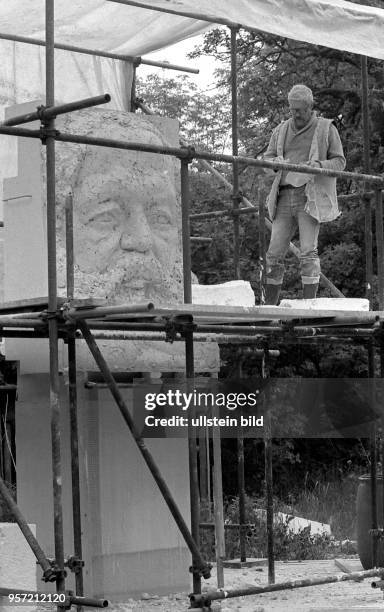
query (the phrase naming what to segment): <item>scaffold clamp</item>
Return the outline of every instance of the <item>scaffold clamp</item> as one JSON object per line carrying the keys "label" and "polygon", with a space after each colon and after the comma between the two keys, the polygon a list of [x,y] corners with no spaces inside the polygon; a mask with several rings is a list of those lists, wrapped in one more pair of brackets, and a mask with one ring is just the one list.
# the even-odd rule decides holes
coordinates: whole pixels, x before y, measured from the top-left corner
{"label": "scaffold clamp", "polygon": [[44,570],[42,580],[45,582],[54,582],[61,578],[65,578],[67,576],[67,572],[63,569],[60,569],[57,565],[55,560],[53,559],[48,559],[48,560],[51,565],[51,567]]}
{"label": "scaffold clamp", "polygon": [[[231,196],[232,201],[235,203],[236,203],[240,204],[243,199],[244,195],[243,191],[240,189],[238,189],[237,192],[233,192]],[[235,209],[236,210],[232,210],[232,214],[234,215],[238,215],[239,213],[239,211]],[[257,210],[254,211],[257,212]]]}
{"label": "scaffold clamp", "polygon": [[44,124],[43,126],[41,126],[39,130],[40,134],[40,138],[43,145],[47,144],[46,143],[47,138],[52,137],[52,138],[56,138],[60,133],[58,130],[54,129],[47,128]]}
{"label": "scaffold clamp", "polygon": [[165,324],[165,342],[171,343],[171,344],[176,340],[177,334],[177,329],[174,321],[168,319]]}
{"label": "scaffold clamp", "polygon": [[66,561],[65,561],[64,565],[69,568],[72,573],[78,574],[80,573],[85,564],[83,560],[78,557],[74,555],[71,556],[70,555]]}
{"label": "scaffold clamp", "polygon": [[189,572],[196,576],[201,577],[205,579],[210,579],[211,575],[212,564],[208,563],[200,564],[196,564],[194,561],[194,564],[189,568]]}
{"label": "scaffold clamp", "polygon": [[43,124],[44,122],[44,111],[46,110],[46,106],[44,105],[40,105],[36,107],[36,111],[39,119]]}
{"label": "scaffold clamp", "polygon": [[180,334],[185,339],[185,335],[189,332],[195,332],[197,328],[197,327],[196,323],[189,321],[178,321],[176,325],[180,328],[178,330]]}
{"label": "scaffold clamp", "polygon": [[180,156],[180,159],[185,161],[190,164],[193,160],[195,156],[196,150],[194,146],[188,145],[182,145],[181,148],[183,151],[183,155]]}

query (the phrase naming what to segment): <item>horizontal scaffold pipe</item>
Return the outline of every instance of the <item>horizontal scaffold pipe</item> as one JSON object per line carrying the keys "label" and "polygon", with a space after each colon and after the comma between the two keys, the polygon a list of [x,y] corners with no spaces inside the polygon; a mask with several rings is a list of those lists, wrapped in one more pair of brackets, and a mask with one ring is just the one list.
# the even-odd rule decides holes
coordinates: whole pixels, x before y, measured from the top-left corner
{"label": "horizontal scaffold pipe", "polygon": [[191,594],[190,599],[193,607],[202,607],[209,606],[212,601],[259,594],[299,588],[340,582],[360,580],[377,576],[384,577],[384,568],[375,568],[375,569],[339,575],[329,575],[323,577],[289,581],[282,583],[270,584],[266,586],[253,586],[241,589],[212,591],[208,591],[203,594]]}
{"label": "horizontal scaffold pipe", "polygon": [[[354,172],[340,171],[318,168],[311,168],[305,165],[269,161],[246,157],[212,153],[195,150],[190,147],[169,147],[152,144],[78,135],[64,133],[56,131],[53,135],[58,142],[66,142],[126,150],[130,150],[167,155],[189,160],[200,159],[232,164],[236,162],[240,164],[277,170],[287,170],[305,174],[346,178],[375,184],[384,188],[384,177]],[[0,133],[17,136],[36,138],[40,138],[44,135],[44,131],[32,130],[21,128],[1,126]]]}
{"label": "horizontal scaffold pipe", "polygon": [[102,95],[88,98],[60,105],[49,107],[39,107],[36,111],[29,113],[13,117],[8,119],[2,123],[0,125],[9,126],[17,125],[34,121],[39,120],[43,122],[62,114],[107,103],[111,102],[111,96],[107,93]]}
{"label": "horizontal scaffold pipe", "polygon": [[[218,217],[224,217],[233,218],[234,215],[243,215],[254,214],[258,216],[258,207],[251,205],[239,209],[235,211],[232,209],[226,209],[207,212],[201,213],[197,213],[190,215],[190,219],[198,221],[205,219],[213,218]],[[352,194],[343,194],[337,196],[339,202],[343,202],[352,200],[365,197],[363,196],[373,197],[374,193],[372,190],[367,192],[356,192]]]}
{"label": "horizontal scaffold pipe", "polygon": [[[312,336],[329,335],[359,337],[370,337],[381,332],[379,328],[366,327],[340,326],[334,327],[329,325],[324,327],[303,325],[291,327],[282,326],[279,321],[275,321],[273,325],[217,325],[197,324],[194,339],[201,342],[219,342],[232,336],[245,341],[249,339],[259,339],[265,335],[282,334],[291,334],[299,336]],[[96,321],[89,321],[89,326],[94,330],[100,330],[95,332],[95,338],[109,339],[109,331],[112,334],[110,338],[116,338],[119,331],[125,332],[120,337],[135,340],[164,340],[164,333],[166,329],[165,323],[159,322],[128,322]],[[176,341],[182,339],[178,332],[175,336]]]}
{"label": "horizontal scaffold pipe", "polygon": [[[137,65],[143,64],[144,65],[154,66],[168,69],[196,74],[198,74],[199,70],[195,68],[182,66],[165,62],[144,59],[139,56],[131,56],[124,54],[120,54],[106,51],[89,49],[77,46],[55,43],[54,47],[61,50],[88,55],[118,60],[128,62]],[[32,45],[45,47],[45,42],[44,40],[4,33],[0,33],[0,39]]]}
{"label": "horizontal scaffold pipe", "polygon": [[337,327],[327,326],[322,327],[316,326],[299,326],[289,327],[278,325],[280,321],[275,321],[273,325],[264,326],[218,325],[197,325],[196,330],[196,334],[200,333],[211,334],[234,334],[240,337],[245,337],[249,335],[251,338],[258,334],[273,333],[290,333],[298,335],[316,335],[321,334],[340,335],[363,336],[371,336],[378,332],[378,329],[351,327],[342,327],[339,320]]}
{"label": "horizontal scaffold pipe", "polygon": [[238,209],[232,210],[234,209],[227,209],[208,212],[202,213],[198,213],[190,215],[190,219],[198,221],[200,220],[218,217],[226,217],[233,218],[234,215],[240,215],[253,214],[258,215],[258,209],[254,206],[249,206],[251,207],[246,207]]}
{"label": "horizontal scaffold pipe", "polygon": [[380,176],[353,172],[340,171],[318,168],[311,168],[305,165],[276,162],[265,160],[260,160],[248,157],[217,154],[194,150],[190,148],[184,148],[168,147],[137,142],[129,142],[93,137],[58,133],[55,137],[58,141],[101,146],[161,154],[179,157],[183,159],[204,159],[208,161],[214,161],[233,164],[234,162],[246,164],[251,166],[267,168],[278,170],[284,170],[293,171],[305,174],[318,175],[352,179],[369,182],[384,187],[384,178]]}
{"label": "horizontal scaffold pipe", "polygon": [[71,308],[63,311],[64,318],[70,320],[80,320],[98,318],[102,318],[106,316],[122,315],[133,313],[145,313],[153,310],[154,306],[152,302],[147,302],[139,304],[129,304],[105,306],[97,306],[89,309],[81,308]]}
{"label": "horizontal scaffold pipe", "polygon": [[[358,337],[363,341],[376,335],[376,330],[360,328],[315,328],[311,327],[301,328],[293,328],[292,333],[281,326],[258,327],[258,332],[251,334],[242,334],[233,330],[227,333],[219,332],[205,334],[199,333],[193,335],[196,342],[215,343],[222,345],[231,344],[252,345],[260,343],[267,337],[273,337],[276,342],[282,341],[287,342],[296,342],[304,340],[335,341],[342,339],[344,343],[349,340],[355,341]],[[139,325],[141,333],[130,329],[122,331],[123,324],[117,323],[112,326],[113,331],[99,331],[94,333],[94,338],[100,340],[156,341],[161,342],[167,341],[164,326],[159,326],[159,332],[145,332],[146,323]],[[5,329],[0,327],[0,336],[7,338],[48,338],[47,328],[41,330],[37,329]],[[59,338],[66,340],[68,336],[68,329],[59,328]],[[178,332],[172,340],[180,342],[185,340]],[[76,338],[81,340],[82,336],[78,334]],[[104,322],[104,327],[108,326]],[[0,387],[0,392],[4,388]]]}
{"label": "horizontal scaffold pipe", "polygon": [[[120,340],[143,341],[166,341],[166,336],[161,332],[153,333],[128,331],[124,332],[120,331],[106,331],[104,332],[94,332],[93,336],[95,340]],[[239,335],[209,334],[194,334],[194,341],[206,343],[216,342],[219,344],[253,344],[259,342],[264,337],[261,335],[255,336]],[[261,356],[265,355],[265,349],[261,349],[255,348],[252,353],[257,356]],[[178,333],[172,341],[184,341],[184,338]],[[272,356],[277,356],[278,351],[270,350],[269,353]],[[78,332],[77,339],[82,337]]]}
{"label": "horizontal scaffold pipe", "polygon": [[170,7],[165,8],[157,6],[152,3],[145,4],[134,0],[108,0],[108,1],[129,6],[138,7],[138,8],[161,12],[178,16],[186,17],[192,19],[196,19],[219,25],[224,25],[230,27],[241,27],[241,24],[236,24],[230,20],[223,18],[211,18],[205,14],[199,13],[190,13],[186,11],[181,10],[177,8]]}
{"label": "horizontal scaffold pipe", "polygon": [[33,329],[39,330],[46,329],[46,324],[39,319],[25,319],[8,316],[2,315],[4,316],[0,316],[0,327],[18,328]]}

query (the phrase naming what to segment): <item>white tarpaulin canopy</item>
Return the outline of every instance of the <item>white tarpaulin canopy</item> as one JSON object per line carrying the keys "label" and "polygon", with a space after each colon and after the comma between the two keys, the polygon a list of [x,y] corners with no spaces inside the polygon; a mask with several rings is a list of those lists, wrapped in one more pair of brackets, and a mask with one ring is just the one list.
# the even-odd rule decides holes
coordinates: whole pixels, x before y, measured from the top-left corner
{"label": "white tarpaulin canopy", "polygon": [[[55,42],[101,51],[110,51],[131,56],[140,56],[202,32],[215,23],[236,24],[299,40],[384,59],[384,10],[360,5],[342,0],[136,0],[55,0]],[[112,96],[112,108],[126,109],[129,105],[133,66],[125,62],[56,50],[56,102],[64,102],[109,92]],[[44,48],[0,39],[0,105],[8,105],[43,96],[45,88]],[[0,34],[21,36],[45,40],[45,0],[0,0]],[[147,6],[172,12],[150,11]]]}
{"label": "white tarpaulin canopy", "polygon": [[[360,5],[344,0],[140,0],[133,2],[134,6],[107,0],[55,0],[56,38],[58,42],[103,50],[111,50],[132,55],[142,55],[199,33],[207,27],[207,22],[194,18],[195,15],[220,23],[224,21],[294,39],[378,58],[384,60],[384,10]],[[0,0],[0,31],[21,35],[44,38],[44,0]],[[142,8],[149,6],[184,13],[184,16],[168,14]]]}

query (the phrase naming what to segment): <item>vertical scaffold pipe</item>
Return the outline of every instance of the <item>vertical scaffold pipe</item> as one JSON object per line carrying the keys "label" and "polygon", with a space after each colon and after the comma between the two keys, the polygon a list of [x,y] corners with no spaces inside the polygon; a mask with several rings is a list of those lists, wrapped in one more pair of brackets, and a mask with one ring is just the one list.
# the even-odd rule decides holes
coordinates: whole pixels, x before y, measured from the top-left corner
{"label": "vertical scaffold pipe", "polygon": [[265,304],[265,288],[264,290],[266,279],[266,250],[265,227],[265,210],[264,197],[265,195],[263,190],[259,188],[258,193],[259,223],[259,254],[260,276],[260,304]]}
{"label": "vertical scaffold pipe", "polygon": [[208,503],[207,472],[208,472],[207,457],[207,437],[206,435],[207,431],[207,427],[199,427],[199,476],[200,488],[201,510],[201,516],[202,520],[210,520],[210,509]]}
{"label": "vertical scaffold pipe", "polygon": [[[232,156],[238,156],[238,110],[237,87],[237,34],[238,28],[230,27],[231,37],[231,102],[232,124]],[[233,219],[234,229],[234,273],[235,279],[240,279],[240,223],[239,216],[235,214]],[[232,165],[233,167],[233,210],[235,211],[239,209],[241,198],[239,192],[239,173],[238,164],[235,160]]]}
{"label": "vertical scaffold pipe", "polygon": [[70,301],[74,296],[74,248],[73,225],[73,196],[72,192],[69,192],[65,201],[65,216],[66,238],[66,273],[67,293],[67,297]]}
{"label": "vertical scaffold pipe", "polygon": [[[198,428],[191,424],[196,414],[195,408],[192,401],[189,411],[188,441],[189,461],[190,508],[191,518],[191,535],[198,548],[200,547],[200,502],[199,493],[198,470],[197,454],[196,437]],[[187,385],[187,392],[193,392],[194,386],[194,339],[192,330],[186,330],[185,335],[186,373]],[[192,554],[193,593],[201,593],[201,576],[198,570],[199,564],[198,559]]]}
{"label": "vertical scaffold pipe", "polygon": [[[60,420],[59,385],[58,358],[57,296],[56,245],[55,172],[55,138],[48,134],[46,138],[47,212],[47,241],[48,263],[48,294],[50,385],[51,428],[53,484],[55,559],[58,568],[56,586],[58,592],[65,592],[64,553],[62,497],[61,443]],[[46,0],[45,5],[46,31],[46,107],[54,106],[54,0]],[[50,118],[45,126],[50,131],[55,129],[55,120]]]}
{"label": "vertical scaffold pipe", "polygon": [[[372,530],[377,530],[378,526],[377,490],[377,433],[375,423],[373,423],[371,428],[370,439],[370,466],[371,488],[371,522]],[[374,355],[372,342],[369,340],[368,347],[368,375],[371,380],[370,390],[370,400],[373,406],[374,398],[372,380],[374,376]],[[372,535],[372,567],[377,567],[378,541],[377,536]]]}
{"label": "vertical scaffold pipe", "polygon": [[[384,263],[383,212],[382,190],[378,189],[375,193],[376,230],[377,263],[378,285],[379,310],[384,310]],[[383,423],[381,429],[381,473],[381,486],[383,487],[382,510],[382,525],[384,528],[384,440]],[[384,340],[383,335],[381,335],[379,348],[380,360],[380,377],[384,378]]]}
{"label": "vertical scaffold pipe", "polygon": [[[189,163],[187,159],[181,159],[181,194],[182,216],[183,262],[184,288],[184,303],[192,303],[191,268],[190,229],[190,222],[189,218],[190,212],[189,169]],[[189,411],[188,443],[189,457],[190,510],[191,514],[191,535],[198,549],[200,545],[199,529],[200,517],[200,508],[198,475],[196,430],[191,424],[194,414],[194,407],[192,406]],[[194,345],[193,330],[189,329],[185,331],[185,354],[187,389],[193,391],[194,381]],[[193,593],[201,593],[201,574],[197,571],[198,561],[193,553],[192,556],[193,588]]]}
{"label": "vertical scaffold pipe", "polygon": [[[369,173],[371,168],[370,157],[370,141],[369,118],[368,93],[368,79],[367,56],[361,56],[361,94],[362,116],[363,146],[363,160],[364,172]],[[373,274],[372,253],[372,225],[371,202],[369,197],[365,197],[365,243],[366,265],[366,294],[371,306],[372,298],[372,278]],[[367,191],[367,185],[364,183],[364,191]]]}
{"label": "vertical scaffold pipe", "polygon": [[183,258],[183,273],[184,295],[184,303],[192,303],[191,270],[191,258],[190,235],[190,201],[189,178],[189,162],[185,159],[181,159],[181,195],[182,217],[182,236]]}
{"label": "vertical scaffold pipe", "polygon": [[[136,93],[137,75],[136,64],[132,64],[132,72],[133,70],[132,78],[132,82],[129,100],[127,99],[126,101],[128,107],[129,105],[129,111],[135,113],[137,109],[137,106],[135,101],[136,99]],[[126,75],[127,65],[124,65],[123,70],[124,70],[124,74],[123,78],[126,79],[127,77]]]}
{"label": "vertical scaffold pipe", "polygon": [[244,462],[244,440],[241,428],[238,425],[237,440],[237,452],[238,474],[239,505],[239,529],[240,551],[240,562],[246,562],[246,542],[245,525],[246,521],[245,510],[245,485]]}
{"label": "vertical scaffold pipe", "polygon": [[[224,588],[224,569],[223,562],[225,558],[225,541],[224,518],[223,500],[222,477],[221,444],[221,438],[220,427],[213,427],[212,432],[213,458],[213,488],[214,510],[215,532],[216,563],[217,565],[217,588],[221,589]],[[219,418],[219,408],[215,404],[212,408],[212,415]],[[217,374],[211,377],[217,378]]]}
{"label": "vertical scaffold pipe", "polygon": [[[245,476],[244,453],[244,439],[242,429],[243,428],[238,426],[237,431],[237,451],[238,483],[239,505],[239,530],[240,552],[240,562],[246,562],[246,536],[245,532],[246,512]],[[237,376],[242,379],[242,363],[243,357],[240,349],[239,354],[239,361],[237,365]],[[242,414],[241,407],[240,409],[240,415]]]}
{"label": "vertical scaffold pipe", "polygon": [[[273,503],[273,466],[272,443],[270,421],[271,406],[269,404],[270,395],[267,388],[266,395],[267,404],[264,418],[266,419],[264,430],[264,450],[265,472],[266,504],[267,526],[267,545],[268,567],[268,584],[275,584],[274,545],[274,533],[273,516],[274,512]],[[262,377],[266,379],[269,375],[268,358],[269,358],[268,349],[265,349],[262,364]]]}
{"label": "vertical scaffold pipe", "polygon": [[[371,168],[370,159],[370,140],[369,117],[368,82],[368,65],[366,56],[361,56],[361,94],[362,112],[364,172],[369,173]],[[373,295],[372,290],[373,269],[372,254],[373,250],[372,237],[372,225],[371,202],[367,197],[365,200],[365,237],[366,259],[366,275],[367,297],[372,308],[372,299]],[[372,530],[377,530],[378,521],[377,504],[377,450],[376,427],[374,423],[371,428],[370,441],[370,450],[371,462],[370,466],[371,480],[371,510]],[[368,342],[368,374],[369,378],[374,378],[374,347],[372,342]],[[377,546],[378,542],[376,537],[372,535],[372,558],[373,568],[377,563]]]}
{"label": "vertical scaffold pipe", "polygon": [[[72,496],[73,533],[74,549],[74,554],[78,563],[75,569],[75,575],[76,595],[80,596],[84,596],[82,557],[82,540],[81,507],[79,463],[78,434],[78,414],[77,391],[76,354],[76,349],[75,332],[68,332],[68,379],[69,385],[68,389],[69,401],[70,429],[71,464]],[[67,295],[68,301],[74,298],[74,248],[73,225],[73,197],[71,192],[67,197],[65,204],[66,238],[66,263]],[[78,612],[81,612],[82,607],[78,605]]]}
{"label": "vertical scaffold pipe", "polygon": [[379,310],[384,310],[384,240],[383,217],[383,206],[382,189],[375,189],[375,214],[376,236],[377,258],[378,291],[378,298]]}
{"label": "vertical scaffold pipe", "polygon": [[[383,420],[382,418],[381,431],[381,475],[382,497],[382,502],[381,515],[382,527],[384,527],[384,433]],[[383,329],[380,338],[380,345],[379,349],[380,359],[380,376],[383,380],[384,376],[384,344]]]}

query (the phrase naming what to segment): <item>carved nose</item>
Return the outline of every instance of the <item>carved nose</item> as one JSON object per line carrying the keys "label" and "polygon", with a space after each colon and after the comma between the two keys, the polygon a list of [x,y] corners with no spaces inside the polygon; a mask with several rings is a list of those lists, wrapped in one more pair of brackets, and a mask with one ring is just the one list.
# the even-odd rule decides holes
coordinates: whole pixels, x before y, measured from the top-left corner
{"label": "carved nose", "polygon": [[130,227],[124,228],[120,238],[120,249],[128,251],[135,251],[143,253],[147,252],[150,248],[151,244],[151,233],[145,219],[141,219],[138,223],[132,224]]}

